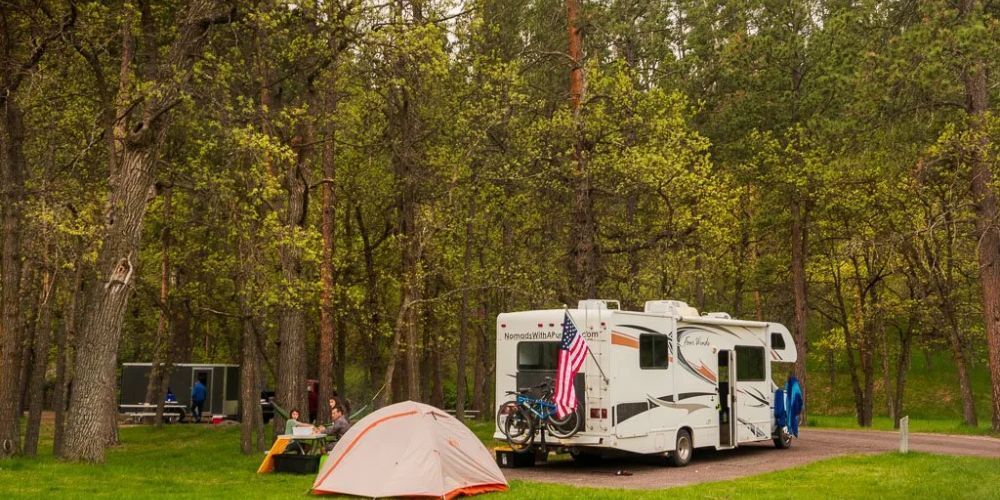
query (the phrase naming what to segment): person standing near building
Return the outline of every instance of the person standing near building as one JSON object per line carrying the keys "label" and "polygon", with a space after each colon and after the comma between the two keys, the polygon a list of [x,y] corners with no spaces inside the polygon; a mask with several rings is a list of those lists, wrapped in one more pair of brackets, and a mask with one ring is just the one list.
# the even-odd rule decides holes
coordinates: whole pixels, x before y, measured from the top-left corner
{"label": "person standing near building", "polygon": [[191,396],[192,404],[192,412],[195,422],[200,422],[204,403],[207,396],[207,389],[200,379],[198,379],[192,388]]}

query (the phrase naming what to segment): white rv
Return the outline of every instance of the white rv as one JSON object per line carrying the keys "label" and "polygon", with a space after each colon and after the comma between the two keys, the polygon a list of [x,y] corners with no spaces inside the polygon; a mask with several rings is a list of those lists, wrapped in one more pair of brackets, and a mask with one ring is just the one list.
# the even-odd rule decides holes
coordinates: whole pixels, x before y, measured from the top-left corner
{"label": "white rv", "polygon": [[[575,382],[582,419],[580,432],[568,439],[557,439],[550,436],[535,440],[536,446],[567,449],[574,457],[588,458],[613,450],[645,454],[666,454],[674,465],[686,465],[696,447],[730,449],[744,443],[771,440],[781,449],[790,445],[789,435],[776,427],[773,408],[776,386],[772,381],[772,363],[791,363],[797,359],[795,346],[789,331],[781,324],[732,319],[725,313],[698,314],[697,310],[680,301],[660,300],[647,302],[643,311],[620,311],[617,301],[583,300],[576,309],[557,309],[502,313],[497,318],[496,402],[498,406],[512,398],[506,392],[530,387],[555,374],[564,315],[568,313],[592,350]],[[494,437],[504,440],[504,433],[498,430]]]}

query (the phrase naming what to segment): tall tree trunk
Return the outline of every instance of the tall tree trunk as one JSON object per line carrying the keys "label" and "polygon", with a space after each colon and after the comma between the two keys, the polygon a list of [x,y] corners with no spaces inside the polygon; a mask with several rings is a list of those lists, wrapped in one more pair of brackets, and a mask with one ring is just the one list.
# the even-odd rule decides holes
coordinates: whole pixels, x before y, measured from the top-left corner
{"label": "tall tree trunk", "polygon": [[597,298],[597,292],[600,279],[600,250],[597,240],[597,225],[593,203],[590,173],[587,165],[589,149],[585,136],[580,106],[585,92],[585,82],[582,65],[582,36],[578,23],[579,5],[577,0],[566,0],[568,43],[568,55],[572,62],[569,91],[574,121],[576,139],[574,143],[573,156],[575,164],[573,172],[574,201],[572,207],[572,220],[570,254],[573,258],[571,270],[573,292],[579,298]]}
{"label": "tall tree trunk", "polygon": [[[859,324],[865,325],[859,335],[861,347],[860,357],[863,380],[862,409],[860,425],[864,427],[869,427],[873,424],[874,398],[874,338],[877,334],[874,327],[872,315],[873,306],[868,305],[863,298],[858,305]],[[860,289],[858,293],[863,293]]]}
{"label": "tall tree trunk", "polygon": [[482,415],[490,412],[486,401],[488,396],[486,395],[488,383],[487,378],[487,365],[483,362],[488,356],[488,346],[481,332],[479,327],[474,328],[476,345],[475,361],[473,364],[473,379],[472,398],[473,408],[478,411]]}
{"label": "tall tree trunk", "polygon": [[[794,300],[793,338],[797,352],[797,359],[792,370],[802,385],[804,394],[808,392],[808,386],[806,377],[807,343],[807,321],[808,307],[806,274],[808,209],[803,199],[797,197],[792,203],[791,210],[791,263],[792,285]],[[807,410],[803,409],[803,422]]]}
{"label": "tall tree trunk", "polygon": [[405,312],[396,327],[402,334],[401,345],[403,357],[406,395],[410,400],[421,401],[419,362],[420,351],[416,305],[421,300],[422,268],[422,229],[418,220],[417,189],[420,175],[416,147],[420,128],[408,88],[402,88],[391,114],[398,124],[398,145],[393,150],[392,160],[398,187],[399,229],[402,242],[400,269],[402,277],[400,310]]}
{"label": "tall tree trunk", "polygon": [[[302,304],[296,301],[283,307],[279,315],[278,325],[279,333],[279,358],[277,392],[278,400],[287,408],[298,408],[305,416],[308,412],[305,328],[305,312]],[[304,175],[306,151],[300,150],[298,159],[288,165],[284,181],[287,197],[283,224],[285,232],[283,241],[279,248],[279,257],[283,279],[290,286],[298,286],[302,281],[302,254],[295,242],[296,234],[305,227],[307,211],[307,186]]]}
{"label": "tall tree trunk", "polygon": [[968,426],[974,427],[978,426],[978,418],[975,409],[975,402],[969,373],[968,362],[962,343],[961,334],[956,311],[950,303],[946,308],[946,319],[948,323],[948,338],[959,379],[960,391],[962,397],[963,423]]}
{"label": "tall tree trunk", "polygon": [[46,253],[44,257],[42,283],[39,302],[39,314],[33,348],[33,364],[31,372],[31,379],[28,385],[29,389],[29,416],[25,436],[24,455],[32,457],[37,455],[41,421],[45,393],[44,388],[49,358],[51,333],[53,326],[51,315],[51,303],[53,299],[53,293],[56,288],[57,276],[50,261],[52,249],[50,244],[46,243]]}
{"label": "tall tree trunk", "polygon": [[254,319],[254,311],[248,298],[253,293],[252,280],[254,269],[259,263],[256,259],[251,235],[256,234],[260,229],[258,222],[252,215],[248,221],[243,220],[241,214],[234,210],[231,214],[231,224],[236,227],[242,227],[247,229],[237,233],[236,249],[238,262],[234,275],[234,282],[239,314],[240,340],[240,408],[241,452],[248,455],[264,450],[265,445],[264,438],[265,429],[260,401],[264,383],[261,360],[264,354]]}
{"label": "tall tree trunk", "polygon": [[[639,275],[641,268],[641,257],[640,250],[633,245],[630,245],[626,254],[626,296],[623,301],[623,307],[627,310],[641,310],[643,302],[640,293],[640,288],[641,282]],[[635,228],[639,207],[638,205],[639,197],[636,189],[626,197],[625,204],[625,222],[627,228]],[[634,131],[630,130],[630,137]]]}
{"label": "tall tree trunk", "polygon": [[[406,399],[413,401],[422,401],[420,379],[419,357],[422,349],[419,337],[419,326],[417,320],[417,307],[408,307],[402,326],[405,340],[405,352],[404,363],[406,376],[405,385]],[[406,303],[412,303],[419,299],[419,285],[415,282],[419,280],[415,275],[416,269],[410,273],[410,278],[403,278],[410,283],[406,288]]]}
{"label": "tall tree trunk", "polygon": [[[21,449],[19,428],[20,406],[20,386],[19,381],[21,360],[20,327],[21,236],[22,204],[24,200],[25,161],[22,150],[24,135],[22,116],[17,103],[11,98],[4,103],[0,134],[0,187],[2,193],[0,231],[2,239],[2,257],[0,261],[0,333],[0,457],[11,456]],[[0,51],[10,52],[6,33],[1,39]]]}
{"label": "tall tree trunk", "polygon": [[899,351],[897,355],[895,390],[893,395],[892,406],[893,424],[894,428],[899,428],[899,420],[903,415],[904,405],[904,397],[907,378],[907,373],[910,365],[911,349],[913,334],[913,328],[909,326],[905,329],[900,329],[899,335],[900,341]]}
{"label": "tall tree trunk", "polygon": [[[988,364],[991,376],[992,404],[992,430],[1000,433],[1000,222],[997,198],[989,154],[991,143],[987,113],[990,108],[987,64],[982,59],[975,59],[962,73],[968,113],[976,143],[967,153],[971,167],[971,188],[975,206],[978,249],[979,272],[988,349]],[[961,0],[961,16],[982,15],[983,4],[976,0]]]}
{"label": "tall tree trunk", "polygon": [[151,370],[146,391],[145,402],[156,405],[156,414],[155,418],[156,426],[162,426],[163,417],[165,386],[169,380],[174,350],[171,331],[172,327],[170,320],[172,315],[172,311],[170,299],[170,287],[171,269],[169,256],[170,250],[170,228],[172,212],[172,188],[169,184],[162,187],[163,203],[163,226],[160,237],[161,249],[161,257],[159,307],[159,318],[154,347],[154,352]]}
{"label": "tall tree trunk", "polygon": [[334,295],[336,291],[334,262],[335,242],[334,233],[335,213],[334,185],[336,173],[336,157],[335,126],[331,123],[336,113],[336,100],[335,93],[336,73],[330,77],[322,96],[322,106],[326,122],[321,157],[324,178],[322,182],[322,215],[321,230],[323,243],[321,269],[321,280],[322,284],[321,297],[319,349],[319,388],[318,397],[321,405],[330,399],[333,393],[334,379],[334,354],[337,326]]}
{"label": "tall tree trunk", "polygon": [[[347,315],[343,313],[336,315],[336,331],[340,333],[336,337],[336,354],[334,359],[335,367],[335,386],[341,396],[347,398],[346,376],[347,342],[349,335],[347,324]],[[344,253],[348,255],[355,255],[353,225],[351,224],[352,216],[349,203],[345,202],[341,205],[346,208],[342,211],[345,246]],[[346,287],[339,287],[338,291],[340,299],[340,304],[350,304]],[[350,323],[361,328],[364,323],[357,322]]]}
{"label": "tall tree trunk", "polygon": [[241,363],[240,367],[241,381],[240,392],[241,424],[241,450],[243,454],[250,455],[263,450],[264,444],[259,438],[264,425],[260,403],[259,356],[251,312],[245,303],[246,299],[241,297],[241,317],[240,321],[241,333]]}
{"label": "tall tree trunk", "polygon": [[146,172],[156,168],[149,147],[136,147],[126,151],[117,185],[111,194],[108,219],[97,264],[97,272],[107,272],[107,278],[92,286],[83,317],[78,347],[74,389],[71,398],[65,451],[69,459],[104,462],[105,439],[109,434],[109,405],[113,405],[113,399],[108,397],[116,391],[115,376],[117,351],[121,335],[121,329],[134,277],[134,266],[138,260],[138,247],[150,184]]}
{"label": "tall tree trunk", "polygon": [[859,425],[863,425],[863,399],[861,386],[856,367],[855,352],[859,351],[853,329],[848,318],[849,314],[848,307],[845,301],[843,290],[843,282],[840,274],[837,270],[838,263],[835,258],[831,256],[831,273],[833,280],[833,288],[839,316],[839,323],[844,333],[845,343],[845,349],[855,408],[856,415]]}
{"label": "tall tree trunk", "polygon": [[165,139],[169,111],[178,103],[180,87],[190,76],[191,68],[211,26],[220,22],[228,22],[234,13],[228,9],[222,12],[216,10],[216,2],[211,0],[191,0],[180,16],[176,37],[164,62],[151,72],[157,92],[145,98],[140,109],[123,109],[116,116],[131,116],[128,135],[121,146],[121,156],[111,181],[102,245],[97,256],[97,272],[103,276],[90,290],[81,328],[74,388],[70,402],[65,455],[69,459],[103,463],[106,443],[116,432],[113,419],[115,414],[115,373],[122,326],[139,256],[139,244],[152,181],[157,171],[156,151]]}
{"label": "tall tree trunk", "polygon": [[[438,331],[440,330],[434,307],[425,307],[423,311],[423,346],[424,358],[421,372],[426,375],[427,379],[421,386],[429,389],[425,398],[430,405],[440,408],[444,406],[443,385],[443,376],[441,362],[441,352],[443,348]],[[426,288],[430,297],[437,297],[441,286],[439,279],[432,279],[427,282]]]}
{"label": "tall tree trunk", "polygon": [[[333,362],[335,367],[334,372],[334,388],[339,395],[347,398],[346,375],[347,345],[348,332],[347,325],[344,314],[337,314],[336,319],[336,350]],[[340,304],[349,304],[346,290],[343,288],[339,288]]]}
{"label": "tall tree trunk", "polygon": [[53,452],[56,457],[62,456],[63,451],[65,424],[69,393],[69,388],[73,377],[72,370],[74,363],[75,339],[77,332],[77,320],[79,313],[79,306],[83,293],[82,289],[85,243],[82,238],[78,238],[76,254],[73,262],[74,266],[73,276],[68,301],[63,311],[63,334],[59,338],[57,348],[56,381],[54,396],[54,407],[55,413],[53,447]]}
{"label": "tall tree trunk", "polygon": [[249,455],[263,450],[264,444],[260,438],[264,427],[260,398],[261,379],[260,356],[253,320],[253,314],[246,296],[250,292],[248,284],[250,273],[250,253],[246,248],[250,242],[240,241],[240,268],[237,272],[237,291],[240,315],[241,342],[240,347],[241,356],[240,367],[241,453]]}
{"label": "tall tree trunk", "polygon": [[[366,324],[367,340],[364,352],[368,370],[367,375],[369,387],[374,390],[381,364],[381,326],[382,319],[380,303],[379,284],[374,252],[375,246],[368,231],[360,205],[356,205],[354,210],[362,243],[362,250],[364,265],[365,287],[364,310],[367,311],[364,318]],[[383,389],[388,390],[389,386]]]}
{"label": "tall tree trunk", "polygon": [[882,367],[883,383],[885,394],[885,402],[887,411],[891,421],[895,422],[897,418],[895,410],[892,380],[891,375],[890,360],[891,354],[888,337],[888,333],[883,329],[879,333],[879,337],[881,341],[882,353]]}
{"label": "tall tree trunk", "polygon": [[[417,209],[415,197],[415,186],[404,189],[411,194],[404,195],[402,225],[404,238],[402,262],[403,286],[403,304],[400,309],[406,312],[401,324],[404,341],[404,348],[406,375],[406,393],[408,400],[421,401],[419,362],[420,348],[417,317],[418,309],[415,305],[421,298],[421,288],[422,274],[421,257],[422,237],[417,226]],[[408,185],[416,183],[411,174],[403,182]]]}
{"label": "tall tree trunk", "polygon": [[20,289],[21,303],[20,309],[21,315],[19,326],[20,365],[18,379],[19,409],[21,413],[26,412],[28,407],[28,387],[32,363],[32,354],[37,325],[39,307],[40,303],[35,274],[39,268],[29,259],[25,259],[22,265],[21,285]]}
{"label": "tall tree trunk", "polygon": [[393,344],[390,351],[383,378],[383,389],[378,399],[377,406],[382,407],[388,404],[391,399],[399,399],[394,386],[395,377],[398,361],[398,357],[402,348],[402,344],[404,325],[411,304],[405,300],[400,306],[397,315],[393,336]]}
{"label": "tall tree trunk", "polygon": [[461,294],[458,348],[456,360],[456,417],[463,422],[465,418],[467,388],[466,369],[468,348],[469,350],[468,336],[470,332],[469,324],[470,304],[469,290],[471,277],[472,243],[474,232],[473,222],[476,216],[476,203],[478,194],[476,190],[478,169],[474,165],[470,181],[471,192],[466,201],[466,219],[462,271],[462,283],[463,289]]}
{"label": "tall tree trunk", "polygon": [[[173,357],[175,363],[190,363],[192,359],[191,317],[190,298],[186,297],[175,297],[172,304],[172,312],[171,327],[175,353]],[[174,266],[174,288],[178,290],[182,289],[186,274],[181,266]]]}

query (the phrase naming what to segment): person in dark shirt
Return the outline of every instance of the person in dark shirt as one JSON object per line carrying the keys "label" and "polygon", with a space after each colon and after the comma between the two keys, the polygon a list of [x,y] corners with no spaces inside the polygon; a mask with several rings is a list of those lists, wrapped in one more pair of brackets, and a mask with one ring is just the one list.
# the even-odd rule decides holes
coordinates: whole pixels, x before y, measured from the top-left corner
{"label": "person in dark shirt", "polygon": [[321,431],[334,441],[327,446],[328,451],[332,449],[336,441],[340,439],[349,429],[351,425],[338,405],[331,410],[331,423],[324,427]]}

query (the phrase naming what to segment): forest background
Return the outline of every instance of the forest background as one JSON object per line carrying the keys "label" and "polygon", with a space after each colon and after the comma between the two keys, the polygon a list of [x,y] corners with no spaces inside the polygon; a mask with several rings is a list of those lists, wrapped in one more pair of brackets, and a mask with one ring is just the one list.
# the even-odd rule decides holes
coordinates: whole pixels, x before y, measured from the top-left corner
{"label": "forest background", "polygon": [[[255,408],[261,388],[275,388],[282,406],[306,408],[306,379],[318,379],[321,401],[337,390],[360,403],[379,392],[379,404],[406,399],[492,414],[495,316],[504,311],[558,307],[585,298],[618,298],[626,309],[660,298],[683,299],[699,309],[785,323],[793,332],[801,359],[793,368],[817,408],[838,388],[845,390],[858,425],[869,426],[876,414],[904,415],[907,377],[914,355],[948,364],[953,397],[940,400],[972,427],[985,416],[1000,433],[1000,220],[997,213],[997,63],[1000,59],[1000,3],[986,0],[492,0],[120,1],[25,0],[0,2],[0,238],[0,454],[36,454],[42,409],[55,409],[55,454],[69,459],[103,461],[105,448],[116,441],[117,372],[120,362],[153,361],[158,365],[147,399],[161,402],[171,364],[191,361],[240,364],[242,408]],[[242,419],[244,453],[265,445],[259,411]],[[973,372],[989,367],[990,381],[974,393]]]}

